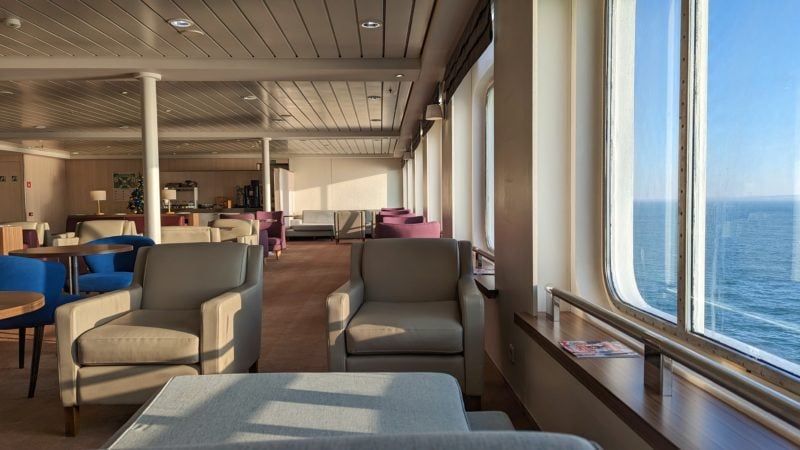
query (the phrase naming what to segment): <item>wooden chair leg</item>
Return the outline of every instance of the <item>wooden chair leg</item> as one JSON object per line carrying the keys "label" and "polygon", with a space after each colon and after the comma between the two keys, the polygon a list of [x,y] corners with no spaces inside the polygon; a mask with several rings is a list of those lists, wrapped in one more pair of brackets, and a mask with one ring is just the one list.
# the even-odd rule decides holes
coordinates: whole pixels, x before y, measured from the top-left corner
{"label": "wooden chair leg", "polygon": [[75,437],[79,430],[79,408],[76,404],[76,406],[64,407],[65,419],[65,435],[68,437]]}
{"label": "wooden chair leg", "polygon": [[258,373],[259,371],[258,366],[259,362],[257,359],[250,367],[248,371],[250,372],[248,373]]}
{"label": "wooden chair leg", "polygon": [[282,252],[279,250],[275,252],[276,254],[276,260],[280,260],[280,257]]}
{"label": "wooden chair leg", "polygon": [[19,362],[19,368],[22,369],[24,368],[25,351],[26,341],[26,328],[19,328],[18,333],[19,331],[19,349],[18,354]]}
{"label": "wooden chair leg", "polygon": [[31,367],[31,372],[29,384],[28,398],[33,398],[37,382],[40,359],[43,341],[44,325],[34,327],[34,340]]}

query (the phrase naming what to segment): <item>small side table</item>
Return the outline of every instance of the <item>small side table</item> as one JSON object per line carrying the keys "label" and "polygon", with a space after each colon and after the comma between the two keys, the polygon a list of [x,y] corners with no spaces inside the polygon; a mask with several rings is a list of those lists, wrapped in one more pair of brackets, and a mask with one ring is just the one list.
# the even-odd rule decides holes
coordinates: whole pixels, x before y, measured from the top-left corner
{"label": "small side table", "polygon": [[44,297],[41,293],[22,291],[0,291],[0,319],[5,319],[25,314],[29,312],[35,311],[43,307],[45,303]]}

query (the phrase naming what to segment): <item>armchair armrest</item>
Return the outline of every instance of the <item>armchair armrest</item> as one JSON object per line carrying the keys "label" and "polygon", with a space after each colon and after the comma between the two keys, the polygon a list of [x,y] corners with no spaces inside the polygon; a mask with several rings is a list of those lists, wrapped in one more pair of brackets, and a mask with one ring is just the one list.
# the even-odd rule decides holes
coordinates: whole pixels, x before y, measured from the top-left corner
{"label": "armchair armrest", "polygon": [[344,332],[347,326],[363,303],[364,299],[364,288],[363,281],[359,279],[358,281],[349,281],[328,296],[326,301],[328,317],[328,353],[329,371],[336,372],[346,372],[346,349]]}
{"label": "armchair armrest", "polygon": [[133,285],[128,288],[65,304],[56,309],[55,314],[57,341],[58,373],[62,402],[65,407],[77,405],[76,392],[76,379],[79,366],[76,341],[84,332],[104,324],[129,312],[140,308],[142,289],[140,285]]}
{"label": "armchair armrest", "polygon": [[259,357],[260,351],[262,304],[262,283],[260,279],[256,282],[250,282],[202,303],[201,308],[202,325],[200,349],[201,370],[203,374],[212,374],[245,372]]}
{"label": "armchair armrest", "polygon": [[259,245],[259,238],[257,234],[252,234],[254,235],[241,236],[236,238],[236,242],[251,245]]}
{"label": "armchair armrest", "polygon": [[465,385],[465,395],[480,396],[483,389],[484,357],[484,299],[474,282],[474,278],[470,275],[461,277],[458,284],[459,304],[464,335]]}

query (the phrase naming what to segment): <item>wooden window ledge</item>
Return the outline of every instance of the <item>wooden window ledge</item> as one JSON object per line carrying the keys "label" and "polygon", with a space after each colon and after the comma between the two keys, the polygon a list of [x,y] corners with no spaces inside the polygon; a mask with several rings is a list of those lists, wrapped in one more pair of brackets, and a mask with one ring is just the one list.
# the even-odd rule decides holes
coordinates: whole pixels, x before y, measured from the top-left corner
{"label": "wooden window ledge", "polygon": [[527,313],[515,313],[515,323],[560,364],[644,440],[656,448],[726,448],[796,448],[792,443],[734,408],[676,374],[673,377],[672,396],[663,397],[644,388],[643,381],[644,360],[642,356],[630,358],[590,358],[578,359],[561,347],[559,340],[613,340],[615,339],[587,321],[573,314],[561,312],[560,322],[553,322],[546,319],[543,314],[537,317]]}
{"label": "wooden window ledge", "polygon": [[481,293],[487,298],[492,299],[497,298],[498,294],[498,291],[495,286],[495,274],[483,274],[481,275],[477,275],[474,277],[476,285]]}

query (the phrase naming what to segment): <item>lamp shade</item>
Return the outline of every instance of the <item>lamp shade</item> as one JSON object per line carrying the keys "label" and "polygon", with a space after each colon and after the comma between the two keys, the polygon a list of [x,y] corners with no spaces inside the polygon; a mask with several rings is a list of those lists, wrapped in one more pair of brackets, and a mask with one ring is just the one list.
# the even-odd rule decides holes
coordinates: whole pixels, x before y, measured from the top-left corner
{"label": "lamp shade", "polygon": [[173,189],[163,189],[161,192],[161,198],[164,200],[174,200],[176,199],[177,191]]}
{"label": "lamp shade", "polygon": [[104,190],[93,190],[89,192],[90,197],[92,201],[105,201],[106,199],[106,191]]}
{"label": "lamp shade", "polygon": [[425,113],[425,120],[432,121],[439,120],[443,120],[443,112],[440,104],[431,104],[427,105]]}

